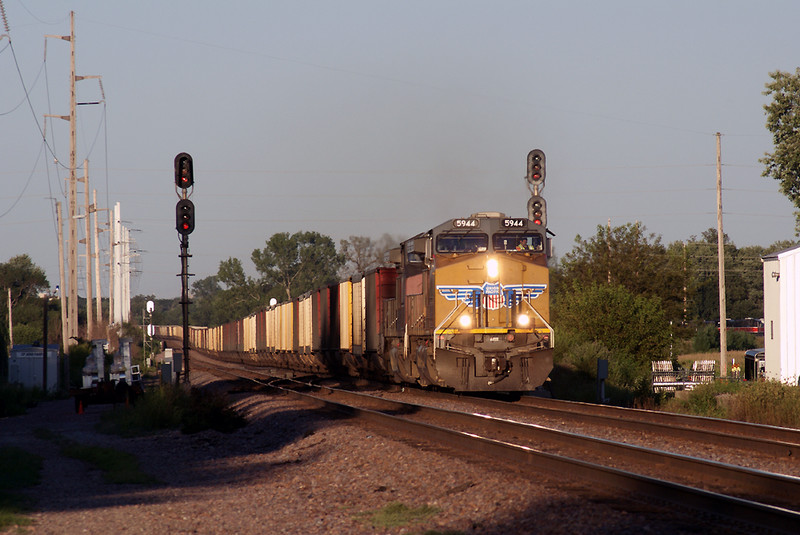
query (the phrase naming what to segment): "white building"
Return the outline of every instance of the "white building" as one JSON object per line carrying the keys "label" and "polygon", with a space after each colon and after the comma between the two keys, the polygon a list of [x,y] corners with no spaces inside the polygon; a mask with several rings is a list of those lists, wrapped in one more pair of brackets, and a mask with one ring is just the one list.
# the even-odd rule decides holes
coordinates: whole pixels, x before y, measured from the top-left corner
{"label": "white building", "polygon": [[[27,388],[43,388],[44,378],[43,355],[44,351],[41,346],[25,345],[14,345],[9,356],[9,384],[20,384]],[[55,391],[58,387],[58,344],[49,344],[47,350],[47,368],[46,373],[47,391]]]}
{"label": "white building", "polygon": [[762,257],[763,264],[765,324],[765,370],[766,378],[797,385],[800,378],[800,246],[788,249]]}

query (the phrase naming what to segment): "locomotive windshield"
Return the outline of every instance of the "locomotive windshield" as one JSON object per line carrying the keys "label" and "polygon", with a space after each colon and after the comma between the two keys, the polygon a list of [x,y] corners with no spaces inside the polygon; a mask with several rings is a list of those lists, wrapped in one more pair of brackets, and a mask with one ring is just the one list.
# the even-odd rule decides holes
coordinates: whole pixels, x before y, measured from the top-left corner
{"label": "locomotive windshield", "polygon": [[437,237],[436,244],[436,251],[439,253],[468,253],[485,252],[488,247],[488,237],[486,234],[466,233],[450,233],[446,234],[441,234]]}
{"label": "locomotive windshield", "polygon": [[531,232],[523,233],[497,233],[493,235],[493,246],[495,251],[504,251],[539,252],[543,251],[543,239],[541,233]]}

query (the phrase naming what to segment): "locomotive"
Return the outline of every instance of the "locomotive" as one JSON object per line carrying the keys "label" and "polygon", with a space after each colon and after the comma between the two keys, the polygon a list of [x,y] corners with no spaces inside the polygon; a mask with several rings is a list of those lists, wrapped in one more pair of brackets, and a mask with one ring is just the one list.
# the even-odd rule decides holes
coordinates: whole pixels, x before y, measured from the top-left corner
{"label": "locomotive", "polygon": [[214,359],[287,370],[292,374],[341,374],[464,391],[530,391],[544,384],[552,368],[554,335],[549,319],[549,273],[547,264],[551,249],[544,199],[539,195],[544,182],[544,153],[537,149],[528,154],[528,180],[532,195],[528,203],[528,217],[509,217],[499,212],[482,212],[446,221],[401,243],[399,247],[389,252],[389,263],[336,284],[314,290],[288,302],[275,304],[245,318],[213,328],[190,327],[190,348]]}

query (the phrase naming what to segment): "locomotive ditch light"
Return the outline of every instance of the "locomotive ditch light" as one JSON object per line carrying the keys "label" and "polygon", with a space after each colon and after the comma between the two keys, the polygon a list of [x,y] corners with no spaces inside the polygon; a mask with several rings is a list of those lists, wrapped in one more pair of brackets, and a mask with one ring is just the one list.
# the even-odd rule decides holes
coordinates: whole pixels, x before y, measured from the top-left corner
{"label": "locomotive ditch light", "polygon": [[459,319],[459,323],[462,328],[467,329],[471,327],[472,321],[472,316],[469,314],[463,314]]}
{"label": "locomotive ditch light", "polygon": [[530,316],[527,316],[529,315],[523,313],[517,316],[517,325],[520,327],[524,328],[529,326],[530,324]]}

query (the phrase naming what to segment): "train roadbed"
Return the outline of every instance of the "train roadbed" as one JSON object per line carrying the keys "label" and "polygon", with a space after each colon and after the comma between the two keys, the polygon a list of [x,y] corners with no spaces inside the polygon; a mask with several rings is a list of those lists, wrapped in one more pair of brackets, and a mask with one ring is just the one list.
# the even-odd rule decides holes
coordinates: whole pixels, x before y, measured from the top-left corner
{"label": "train roadbed", "polygon": [[[35,502],[30,533],[95,533],[122,532],[151,533],[313,533],[388,534],[437,532],[474,534],[577,533],[738,533],[735,526],[719,525],[714,518],[698,518],[690,511],[674,510],[662,504],[636,501],[599,491],[580,481],[559,481],[551,477],[518,475],[505,464],[452,453],[430,444],[418,443],[341,418],[331,418],[281,394],[233,393],[234,406],[248,415],[249,425],[229,435],[211,431],[190,435],[172,431],[148,437],[128,439],[96,433],[93,426],[110,406],[89,406],[83,414],[75,414],[72,399],[44,403],[20,417],[0,419],[0,445],[18,445],[45,458],[42,483],[28,492]],[[111,447],[136,454],[142,468],[161,482],[155,485],[114,485],[103,482],[101,473],[59,453],[57,444],[34,436],[36,428],[44,428],[80,443]],[[374,525],[370,514],[397,502],[410,508],[433,507],[433,514],[420,522],[394,527]],[[225,388],[227,383],[201,371],[192,375],[193,385]]]}

